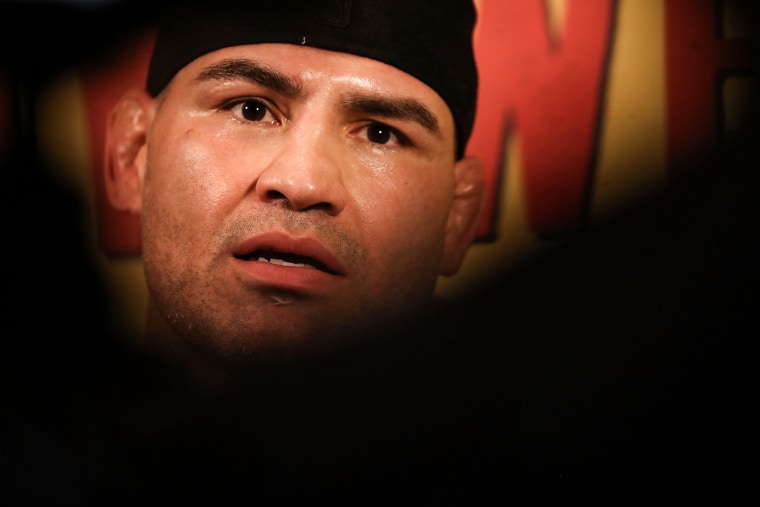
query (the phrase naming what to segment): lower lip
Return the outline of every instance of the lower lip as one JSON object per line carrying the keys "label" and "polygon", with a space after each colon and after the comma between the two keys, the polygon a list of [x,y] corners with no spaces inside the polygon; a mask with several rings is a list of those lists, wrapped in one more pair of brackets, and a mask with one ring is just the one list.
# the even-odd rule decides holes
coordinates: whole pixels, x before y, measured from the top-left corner
{"label": "lower lip", "polygon": [[261,261],[247,261],[235,258],[234,262],[237,268],[241,271],[244,281],[273,288],[292,290],[309,291],[324,290],[327,284],[333,284],[339,281],[342,277],[324,272],[316,269],[279,265]]}

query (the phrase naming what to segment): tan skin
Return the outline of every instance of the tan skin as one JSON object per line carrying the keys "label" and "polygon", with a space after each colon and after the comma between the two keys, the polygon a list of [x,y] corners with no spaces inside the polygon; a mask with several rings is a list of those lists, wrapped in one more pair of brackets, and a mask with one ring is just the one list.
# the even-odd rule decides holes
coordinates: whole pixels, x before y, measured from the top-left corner
{"label": "tan skin", "polygon": [[438,277],[456,274],[474,238],[483,201],[484,179],[482,163],[472,157],[455,160],[454,123],[448,107],[436,92],[414,77],[384,63],[354,55],[286,44],[258,44],[225,48],[199,57],[181,70],[156,100],[141,90],[129,90],[108,118],[106,180],[112,205],[141,216],[143,261],[149,293],[146,333],[150,343],[169,349],[236,362],[278,351],[314,350],[337,339],[428,310]]}

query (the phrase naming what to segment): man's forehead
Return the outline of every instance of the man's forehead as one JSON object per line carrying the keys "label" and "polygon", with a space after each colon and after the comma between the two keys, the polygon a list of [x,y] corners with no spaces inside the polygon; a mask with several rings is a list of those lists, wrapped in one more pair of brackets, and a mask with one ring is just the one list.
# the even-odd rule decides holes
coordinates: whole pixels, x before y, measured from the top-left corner
{"label": "man's forehead", "polygon": [[348,53],[294,45],[274,43],[241,45],[218,49],[195,59],[193,72],[198,80],[209,78],[217,79],[242,78],[250,77],[256,81],[256,76],[261,74],[288,81],[282,85],[298,88],[308,86],[309,82],[330,82],[336,84],[343,84],[360,89],[382,91],[386,93],[392,93],[420,95],[422,90],[443,100],[433,89],[413,75],[381,61]]}

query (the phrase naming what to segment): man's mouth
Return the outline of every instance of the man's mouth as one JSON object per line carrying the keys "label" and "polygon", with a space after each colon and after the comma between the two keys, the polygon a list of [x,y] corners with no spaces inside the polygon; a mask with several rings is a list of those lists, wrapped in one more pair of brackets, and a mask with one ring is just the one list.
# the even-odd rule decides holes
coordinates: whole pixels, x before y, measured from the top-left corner
{"label": "man's mouth", "polygon": [[265,262],[276,265],[299,268],[314,269],[332,274],[336,274],[328,268],[322,263],[313,258],[300,255],[272,250],[261,250],[256,250],[244,255],[236,256],[237,258],[247,261],[252,261]]}

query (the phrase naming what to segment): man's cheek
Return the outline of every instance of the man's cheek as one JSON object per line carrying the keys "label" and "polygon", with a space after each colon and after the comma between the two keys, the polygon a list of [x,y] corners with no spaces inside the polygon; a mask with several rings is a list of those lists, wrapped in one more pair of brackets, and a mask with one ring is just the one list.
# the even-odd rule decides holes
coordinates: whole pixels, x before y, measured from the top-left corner
{"label": "man's cheek", "polygon": [[175,195],[180,207],[186,207],[191,214],[207,215],[220,205],[235,197],[235,178],[239,173],[239,165],[227,155],[231,151],[224,149],[217,150],[200,144],[184,145],[182,150],[175,151],[177,157],[172,163],[174,167],[174,176],[165,182],[166,186],[165,191]]}

